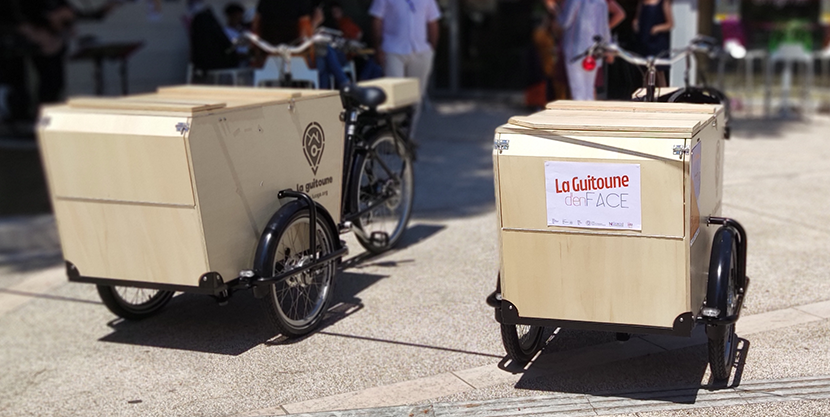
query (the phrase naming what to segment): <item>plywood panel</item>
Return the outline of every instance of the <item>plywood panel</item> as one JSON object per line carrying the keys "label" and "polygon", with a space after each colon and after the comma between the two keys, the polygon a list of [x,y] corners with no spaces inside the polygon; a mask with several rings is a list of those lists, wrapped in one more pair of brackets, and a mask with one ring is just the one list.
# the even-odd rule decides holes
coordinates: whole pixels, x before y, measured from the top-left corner
{"label": "plywood panel", "polygon": [[673,155],[674,146],[685,146],[685,140],[676,138],[664,138],[657,140],[639,133],[634,137],[621,137],[616,135],[598,136],[592,134],[565,134],[526,129],[523,134],[501,132],[501,139],[509,141],[509,149],[500,152],[501,155],[517,156],[521,155],[532,156],[542,156],[599,159],[653,159],[671,161],[680,161],[683,156]]}
{"label": "plywood panel", "polygon": [[683,240],[646,238],[623,236],[597,236],[555,233],[502,231],[503,251],[502,292],[505,299],[515,304],[521,317],[525,317],[664,327],[671,327],[676,317],[687,310],[688,298],[685,274],[685,248]]}
{"label": "plywood panel", "polygon": [[[340,216],[343,150],[343,128],[338,116],[342,108],[337,95],[297,101],[292,112],[285,105],[275,105],[229,112],[221,117],[207,116],[194,118],[188,137],[199,204],[211,268],[231,280],[241,269],[250,268],[258,239],[269,219],[281,206],[276,194],[283,189],[296,189],[300,186],[327,209],[337,223]],[[325,137],[325,145],[315,173],[305,154],[303,148],[303,134],[312,123],[318,123]]]}
{"label": "plywood panel", "polygon": [[[642,231],[613,231],[613,233],[679,237],[685,236],[683,181],[685,167],[682,159],[654,159],[648,154],[660,153],[670,155],[671,146],[678,143],[682,145],[684,141],[668,140],[602,138],[584,137],[578,139],[587,143],[605,146],[612,144],[617,151],[569,143],[561,140],[529,136],[500,134],[498,138],[510,140],[510,149],[501,153],[494,152],[498,159],[501,218],[502,227],[520,229],[551,230],[566,230],[588,233],[608,233],[594,229],[579,229],[555,226],[547,226],[544,163],[549,160],[640,164],[641,169],[642,217]],[[618,152],[621,150],[630,150],[644,157]]]}
{"label": "plywood panel", "polygon": [[[702,304],[705,295],[712,241],[718,225],[708,226],[707,221],[708,216],[721,216],[723,169],[723,158],[724,144],[721,128],[709,127],[691,141],[689,145],[693,147],[699,143],[701,152],[700,195],[692,199],[693,188],[691,175],[687,178],[687,201],[690,201],[687,208],[690,221],[688,234],[691,247],[689,256],[690,270],[691,306],[696,309]],[[696,202],[699,214],[698,235],[692,243],[694,225],[694,217],[691,213],[692,209],[692,201]],[[689,172],[691,173],[691,162],[689,162]]]}
{"label": "plywood panel", "polygon": [[417,78],[397,78],[386,77],[373,80],[365,81],[358,83],[361,87],[368,87],[372,86],[381,88],[386,93],[387,101],[378,108],[382,111],[411,105],[420,101],[420,95],[419,82]]}
{"label": "plywood panel", "polygon": [[204,248],[196,210],[192,208],[161,207],[157,206],[63,200],[55,199],[54,204],[64,258],[76,265],[83,276],[193,286],[197,286],[200,276],[208,271]]}
{"label": "plywood panel", "polygon": [[192,191],[191,180],[183,138],[135,135],[124,135],[97,133],[61,132],[50,130],[41,133],[41,145],[45,148],[44,155],[52,189],[56,196],[72,198],[109,200],[193,206],[194,202]]}
{"label": "plywood panel", "polygon": [[140,97],[110,98],[82,97],[74,98],[69,100],[68,105],[73,108],[84,109],[130,110],[146,111],[177,112],[191,113],[212,110],[221,109],[227,105],[223,102],[215,102],[200,100],[167,100],[153,96],[144,96]]}
{"label": "plywood panel", "polygon": [[676,103],[663,103],[604,101],[581,101],[561,100],[546,104],[546,109],[571,110],[583,110],[619,112],[626,113],[637,113],[638,118],[640,113],[648,112],[653,113],[687,113],[716,114],[723,111],[722,105],[700,104]]}
{"label": "plywood panel", "polygon": [[699,114],[677,113],[642,113],[635,116],[619,113],[604,113],[594,111],[562,110],[547,110],[527,116],[517,116],[510,119],[509,123],[535,129],[576,130],[588,132],[593,131],[632,131],[643,132],[644,135],[650,132],[683,133],[690,136],[697,132],[708,119]]}
{"label": "plywood panel", "polygon": [[50,132],[71,132],[100,133],[119,136],[124,135],[138,135],[181,138],[183,134],[177,130],[177,125],[189,122],[189,115],[179,114],[174,116],[155,114],[151,115],[141,114],[134,112],[120,112],[107,113],[99,110],[79,109],[73,109],[67,106],[53,106],[43,108],[41,120],[39,126],[39,133]]}

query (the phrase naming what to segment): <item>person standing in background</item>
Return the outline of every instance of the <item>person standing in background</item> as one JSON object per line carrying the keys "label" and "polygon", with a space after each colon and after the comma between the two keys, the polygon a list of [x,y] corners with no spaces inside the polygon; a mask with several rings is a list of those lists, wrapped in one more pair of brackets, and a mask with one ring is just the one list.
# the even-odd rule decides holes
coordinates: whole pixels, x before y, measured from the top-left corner
{"label": "person standing in background", "polygon": [[[562,9],[558,15],[559,23],[563,30],[563,46],[571,95],[574,100],[594,100],[595,92],[596,68],[589,70],[583,68],[581,60],[575,58],[586,51],[594,42],[594,37],[599,36],[605,41],[610,41],[609,18],[607,0],[565,0]],[[601,65],[602,61],[598,59],[597,66]]]}
{"label": "person standing in background", "polygon": [[[673,19],[670,0],[640,0],[636,15],[632,23],[634,30],[637,34],[639,53],[644,56],[658,56],[670,49],[670,32],[673,26]],[[659,66],[657,76],[657,87],[667,87],[667,81],[668,66]]]}
{"label": "person standing in background", "polygon": [[[310,0],[259,0],[254,17],[251,24],[251,31],[272,45],[287,44],[292,42],[299,38],[307,38],[312,36],[313,30],[311,18],[312,12],[312,5]],[[257,49],[254,63],[254,67],[261,67],[264,63],[266,57],[262,51]]]}
{"label": "person standing in background", "polygon": [[[609,86],[607,85],[608,73],[612,64],[615,62],[613,54],[606,57],[607,65],[603,66],[597,68],[596,88],[597,98],[606,99],[608,98],[608,90]],[[609,15],[609,28],[613,37],[615,33],[614,31],[626,18],[626,12],[616,0],[607,0],[607,3]],[[616,41],[612,37],[611,41]]]}
{"label": "person standing in background", "polygon": [[[622,59],[617,59],[607,66],[608,76],[608,85],[606,88],[606,99],[626,101],[631,99],[632,95],[642,84],[642,76],[638,67]],[[634,51],[637,44],[636,35],[633,29],[633,21],[635,17],[638,3],[638,0],[618,0],[619,5],[621,6],[625,14],[625,18],[619,25],[611,28],[613,36],[620,47],[625,50]]]}
{"label": "person standing in background", "polygon": [[[372,23],[375,39],[376,58],[385,71],[385,75],[391,77],[418,77],[421,99],[424,95],[432,69],[434,52],[437,46],[439,31],[438,21],[441,16],[436,0],[374,0],[368,12],[374,18]],[[413,117],[412,136],[420,114],[420,103]]]}

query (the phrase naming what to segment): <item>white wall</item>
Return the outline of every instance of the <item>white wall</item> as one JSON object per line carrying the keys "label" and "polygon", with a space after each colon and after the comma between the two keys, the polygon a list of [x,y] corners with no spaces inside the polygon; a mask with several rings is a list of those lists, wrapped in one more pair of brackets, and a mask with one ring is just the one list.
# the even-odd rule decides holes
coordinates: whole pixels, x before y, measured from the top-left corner
{"label": "white wall", "polygon": [[[188,59],[188,38],[181,18],[186,12],[186,1],[162,1],[162,16],[156,21],[148,20],[148,5],[144,0],[126,3],[117,8],[101,22],[84,22],[77,25],[77,36],[94,35],[101,42],[124,41],[144,41],[144,46],[129,59],[129,93],[134,93],[154,91],[159,85],[184,84]],[[94,95],[93,65],[91,61],[71,62],[67,63],[67,95]],[[120,86],[119,65],[114,62],[104,62],[105,95],[119,95],[121,91]],[[223,9],[228,0],[204,0],[211,5],[220,21],[224,22]],[[255,6],[257,0],[237,1],[242,4],[251,7]],[[79,2],[80,6],[94,2]]]}

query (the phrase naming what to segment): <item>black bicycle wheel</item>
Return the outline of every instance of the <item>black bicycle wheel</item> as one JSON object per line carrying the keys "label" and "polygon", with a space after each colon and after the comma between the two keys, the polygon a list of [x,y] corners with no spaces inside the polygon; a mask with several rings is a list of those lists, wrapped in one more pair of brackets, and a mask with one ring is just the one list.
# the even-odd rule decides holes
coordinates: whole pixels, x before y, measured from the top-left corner
{"label": "black bicycle wheel", "polygon": [[[290,276],[284,280],[269,286],[267,295],[262,299],[268,316],[283,336],[296,337],[304,335],[315,329],[322,319],[333,295],[333,286],[336,269],[336,261],[332,260],[311,269]],[[306,208],[296,211],[275,235],[277,243],[274,250],[273,274],[277,275],[308,264],[313,261],[313,255],[309,250],[310,244],[309,225],[310,221],[309,210]],[[322,218],[318,216],[316,230],[316,251],[320,258],[334,251],[335,231],[330,228]]]}
{"label": "black bicycle wheel", "polygon": [[542,341],[543,327],[530,325],[515,325],[501,324],[501,335],[503,344],[510,359],[517,364],[524,364],[530,361],[542,347],[543,339]]}
{"label": "black bicycle wheel", "polygon": [[379,253],[394,247],[400,240],[404,233],[411,215],[414,195],[414,182],[412,160],[410,153],[406,145],[387,130],[381,132],[372,139],[368,151],[357,159],[352,188],[352,210],[356,213],[365,212],[354,221],[356,236],[360,244],[372,253]]}
{"label": "black bicycle wheel", "polygon": [[162,309],[170,300],[175,292],[154,289],[118,286],[97,285],[97,290],[101,299],[107,308],[113,313],[122,318],[132,320],[139,320],[152,316]]}
{"label": "black bicycle wheel", "polygon": [[[720,234],[716,234],[716,238],[712,250],[712,257],[710,263],[710,279],[714,278],[719,274],[727,274],[721,282],[726,285],[725,298],[718,306],[725,309],[724,316],[731,316],[737,313],[738,295],[737,287],[738,283],[737,274],[737,248],[735,240],[731,234],[723,234],[729,239],[719,238]],[[728,380],[735,360],[737,340],[735,333],[735,324],[725,325],[707,325],[706,331],[708,338],[708,352],[710,368],[714,380]]]}

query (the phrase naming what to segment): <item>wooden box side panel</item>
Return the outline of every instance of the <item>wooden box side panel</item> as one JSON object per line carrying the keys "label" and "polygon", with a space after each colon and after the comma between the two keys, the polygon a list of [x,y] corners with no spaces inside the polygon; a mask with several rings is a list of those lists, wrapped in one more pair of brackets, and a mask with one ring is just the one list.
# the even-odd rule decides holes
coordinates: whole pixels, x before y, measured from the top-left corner
{"label": "wooden box side panel", "polygon": [[[241,269],[251,268],[257,243],[269,219],[282,205],[276,195],[283,189],[299,189],[308,193],[330,213],[337,224],[340,220],[343,160],[343,129],[339,117],[342,107],[337,95],[297,101],[291,111],[289,105],[272,105],[228,112],[218,116],[202,116],[194,118],[188,138],[198,203],[202,221],[211,271],[219,272],[226,280],[234,279]],[[305,155],[303,137],[314,123],[320,128],[324,142],[319,161]]]}
{"label": "wooden box side panel", "polygon": [[688,298],[685,275],[686,252],[683,240],[632,237],[626,236],[599,236],[553,233],[502,231],[503,249],[502,291],[504,298],[516,306],[521,317],[568,320],[661,327],[671,328],[676,317],[687,310]]}
{"label": "wooden box side panel", "polygon": [[55,199],[54,206],[64,258],[74,264],[83,276],[123,280],[193,286],[198,286],[200,276],[208,271],[197,211],[193,208],[185,208],[117,203],[109,203]]}
{"label": "wooden box side panel", "polygon": [[[494,150],[492,155],[494,174],[495,207],[496,209],[497,230],[501,230],[502,226],[502,213],[500,205],[501,199],[501,191],[499,185],[499,155],[498,150]],[[499,279],[501,279],[501,269],[503,266],[502,258],[503,250],[502,237],[500,232],[498,236],[499,260]],[[500,140],[501,135],[497,133],[495,136],[495,141]]]}
{"label": "wooden box side panel", "polygon": [[[683,237],[685,233],[683,195],[683,161],[670,162],[662,160],[644,159],[631,159],[627,160],[582,158],[513,156],[501,155],[499,159],[499,166],[502,226],[506,228],[542,230],[566,230],[582,232],[604,232],[598,229],[581,229],[547,225],[546,196],[544,163],[549,160],[604,163],[628,163],[640,165],[641,187],[642,231],[614,230],[613,233],[637,235]],[[572,155],[564,151],[561,155]]]}
{"label": "wooden box side panel", "polygon": [[[695,191],[693,179],[694,169],[691,161],[687,162],[689,173],[687,177],[687,197],[690,222],[688,234],[691,247],[690,254],[690,273],[691,309],[697,309],[702,305],[707,285],[711,250],[714,234],[720,226],[716,225],[707,226],[707,218],[711,216],[720,216],[722,197],[724,143],[721,129],[711,125],[690,141],[690,150],[696,146],[701,155],[699,195],[692,195]],[[694,219],[698,220],[696,237]],[[698,216],[693,215],[697,211]]]}
{"label": "wooden box side panel", "polygon": [[150,136],[137,134],[132,135],[48,130],[41,132],[40,142],[44,149],[45,166],[48,172],[52,190],[56,197],[99,200],[123,201],[147,203],[194,206],[190,173],[183,137]]}

